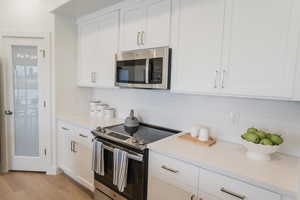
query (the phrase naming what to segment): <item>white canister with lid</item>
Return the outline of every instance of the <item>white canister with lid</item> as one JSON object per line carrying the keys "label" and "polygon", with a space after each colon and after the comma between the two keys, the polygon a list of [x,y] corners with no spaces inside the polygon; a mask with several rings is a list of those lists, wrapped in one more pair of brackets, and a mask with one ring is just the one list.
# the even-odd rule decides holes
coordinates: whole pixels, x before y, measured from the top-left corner
{"label": "white canister with lid", "polygon": [[108,107],[104,109],[104,113],[102,114],[104,114],[104,118],[107,119],[114,119],[116,114],[116,110],[114,108]]}
{"label": "white canister with lid", "polygon": [[102,101],[90,101],[90,110],[91,112],[95,112],[97,110],[97,106],[102,103],[100,102]]}
{"label": "white canister with lid", "polygon": [[198,139],[203,142],[207,142],[209,139],[209,129],[205,127],[202,127],[199,132],[199,134]]}
{"label": "white canister with lid", "polygon": [[200,129],[201,129],[201,126],[199,125],[193,125],[191,128],[191,136],[195,138],[198,138]]}
{"label": "white canister with lid", "polygon": [[109,107],[109,105],[107,104],[98,104],[96,108],[96,115],[99,117],[104,117],[104,109]]}

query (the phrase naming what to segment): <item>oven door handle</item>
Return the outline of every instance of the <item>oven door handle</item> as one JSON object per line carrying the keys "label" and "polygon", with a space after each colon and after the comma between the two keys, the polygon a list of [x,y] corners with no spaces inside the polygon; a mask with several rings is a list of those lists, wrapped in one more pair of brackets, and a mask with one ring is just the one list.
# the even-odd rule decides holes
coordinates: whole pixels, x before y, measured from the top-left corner
{"label": "oven door handle", "polygon": [[[103,148],[109,151],[113,152],[115,147],[116,148],[117,148],[128,153],[128,158],[134,160],[141,162],[144,162],[144,157],[143,155],[138,153],[134,153],[134,154],[126,150],[123,149],[125,148],[122,148],[116,145],[112,144],[108,142],[102,142],[101,140],[99,141],[103,143]],[[91,140],[94,142],[95,142],[96,139]],[[106,145],[107,144],[109,145]]]}
{"label": "oven door handle", "polygon": [[[143,155],[139,154],[135,155],[127,152],[128,154],[128,158],[134,160],[141,162],[143,162]],[[114,150],[114,148],[106,145],[103,145],[103,148],[109,151],[113,152]]]}

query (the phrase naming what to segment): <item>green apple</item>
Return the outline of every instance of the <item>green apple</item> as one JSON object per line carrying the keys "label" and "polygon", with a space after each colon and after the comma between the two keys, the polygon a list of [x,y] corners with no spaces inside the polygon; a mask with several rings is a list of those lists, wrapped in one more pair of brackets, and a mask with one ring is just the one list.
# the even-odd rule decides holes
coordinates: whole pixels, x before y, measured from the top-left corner
{"label": "green apple", "polygon": [[256,134],[257,135],[258,135],[260,139],[263,139],[267,137],[267,136],[266,132],[259,130],[261,131],[257,131]]}
{"label": "green apple", "polygon": [[255,128],[249,128],[247,131],[247,133],[256,133],[258,130]]}
{"label": "green apple", "polygon": [[252,142],[257,144],[261,141],[260,140],[259,136],[253,133],[248,133],[244,136],[247,141]]}
{"label": "green apple", "polygon": [[274,144],[279,145],[283,143],[284,141],[282,137],[276,134],[273,134],[270,138],[270,139]]}
{"label": "green apple", "polygon": [[271,140],[267,138],[265,138],[261,140],[260,143],[260,144],[264,145],[268,145],[272,146],[273,144]]}
{"label": "green apple", "polygon": [[267,136],[265,137],[270,139],[272,135],[273,134],[268,133],[265,135]]}

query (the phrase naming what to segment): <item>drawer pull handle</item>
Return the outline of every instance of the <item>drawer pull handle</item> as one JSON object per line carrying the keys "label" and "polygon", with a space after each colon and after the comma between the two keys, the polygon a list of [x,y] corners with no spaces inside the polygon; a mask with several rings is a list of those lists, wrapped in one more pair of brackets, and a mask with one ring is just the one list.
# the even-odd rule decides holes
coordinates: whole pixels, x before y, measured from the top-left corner
{"label": "drawer pull handle", "polygon": [[179,171],[177,170],[172,169],[164,165],[162,166],[161,167],[161,168],[175,174],[179,173]]}
{"label": "drawer pull handle", "polygon": [[61,129],[66,131],[70,131],[70,129],[63,127],[61,127]]}
{"label": "drawer pull handle", "polygon": [[232,192],[228,190],[223,187],[219,190],[222,192],[230,195],[233,196],[242,200],[245,200],[246,198],[246,196],[238,194],[234,192]]}
{"label": "drawer pull handle", "polygon": [[89,137],[88,136],[81,134],[78,136],[85,138]]}

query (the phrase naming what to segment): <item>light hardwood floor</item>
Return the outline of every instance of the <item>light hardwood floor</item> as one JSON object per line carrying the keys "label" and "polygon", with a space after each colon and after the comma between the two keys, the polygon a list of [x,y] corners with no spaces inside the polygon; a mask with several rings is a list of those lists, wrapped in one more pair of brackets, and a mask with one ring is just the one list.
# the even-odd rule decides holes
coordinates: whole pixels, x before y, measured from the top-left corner
{"label": "light hardwood floor", "polygon": [[0,200],[92,200],[92,193],[84,189],[76,183],[66,176],[62,174],[54,176],[48,176],[44,174],[40,173],[24,172],[12,172],[5,174],[0,174]]}

